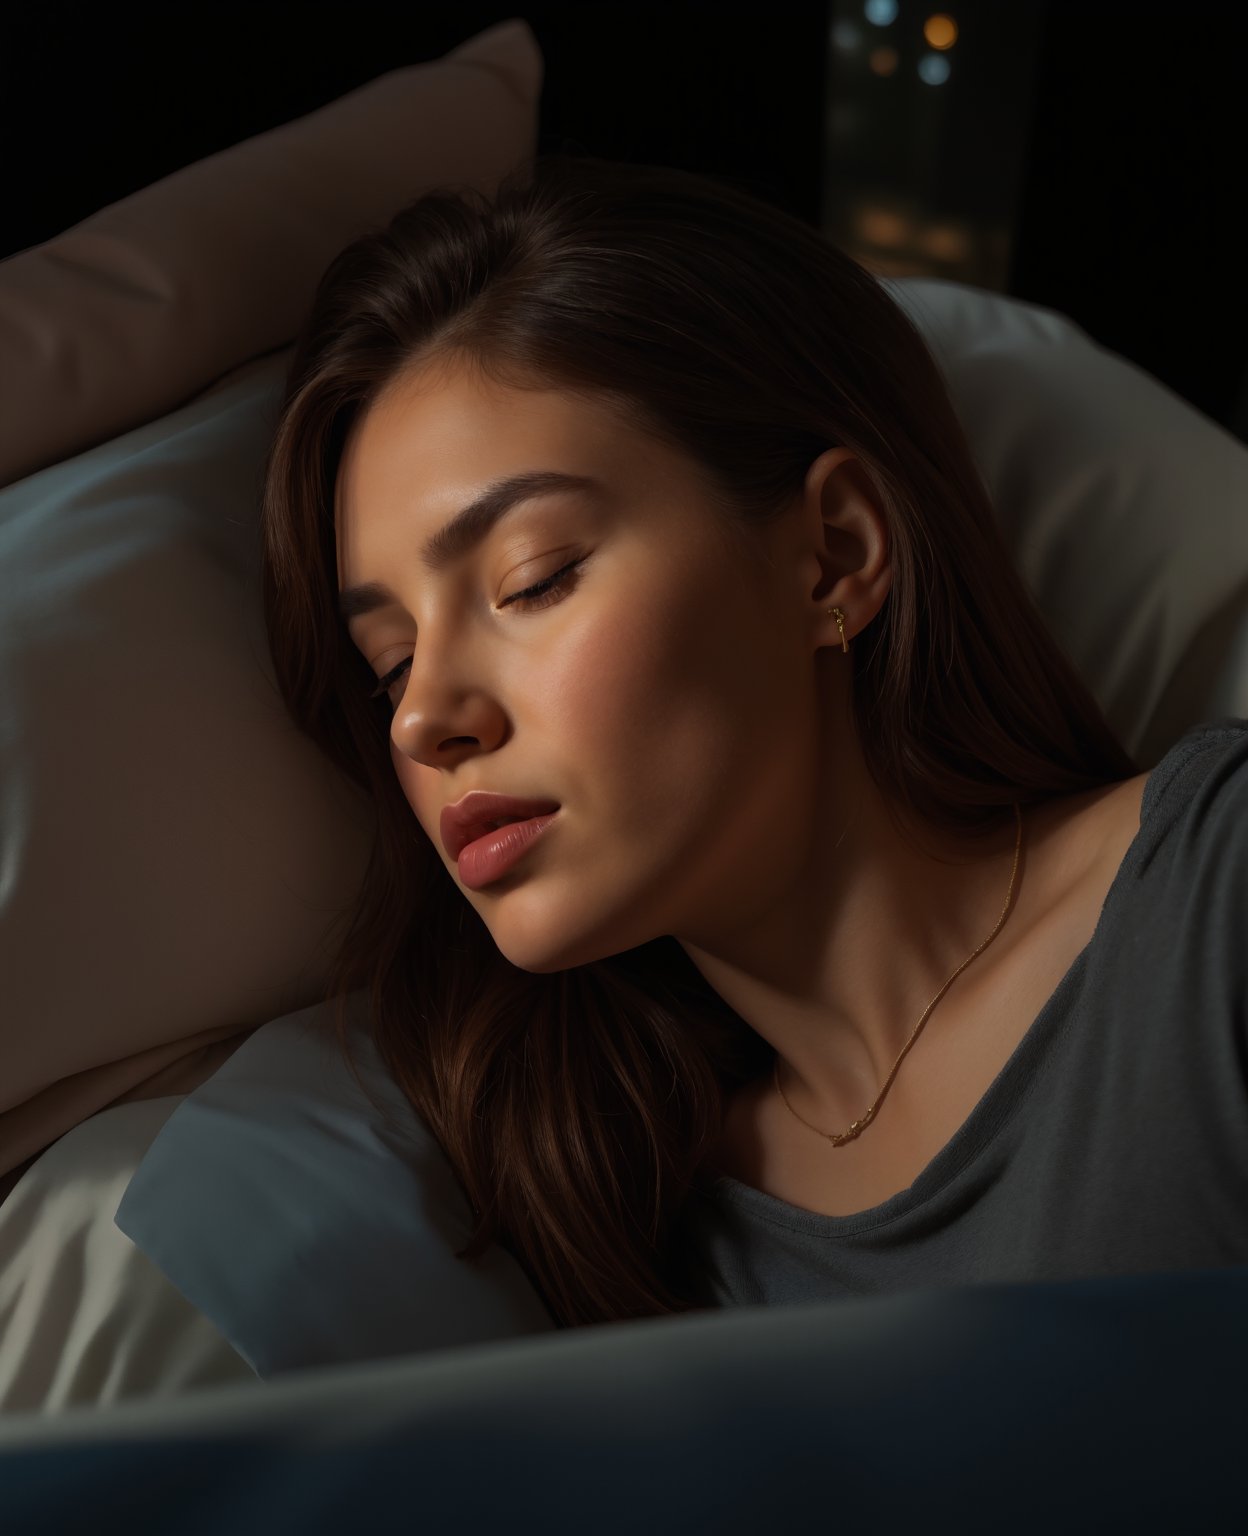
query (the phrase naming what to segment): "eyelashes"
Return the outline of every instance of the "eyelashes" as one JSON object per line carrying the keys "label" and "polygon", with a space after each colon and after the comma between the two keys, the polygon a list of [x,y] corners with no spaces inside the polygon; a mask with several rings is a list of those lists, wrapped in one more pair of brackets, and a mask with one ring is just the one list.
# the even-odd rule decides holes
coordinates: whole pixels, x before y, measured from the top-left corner
{"label": "eyelashes", "polygon": [[[519,603],[525,611],[538,610],[552,605],[576,584],[576,574],[586,561],[582,559],[569,564],[542,581],[511,595],[499,606],[503,608]],[[410,665],[411,658],[407,657],[380,679],[376,687],[369,695],[370,701],[379,699],[389,691]]]}

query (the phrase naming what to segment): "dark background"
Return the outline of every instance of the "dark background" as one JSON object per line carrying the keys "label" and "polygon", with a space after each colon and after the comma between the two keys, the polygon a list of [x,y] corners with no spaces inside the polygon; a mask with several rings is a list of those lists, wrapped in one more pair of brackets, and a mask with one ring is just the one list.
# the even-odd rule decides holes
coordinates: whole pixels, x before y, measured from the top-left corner
{"label": "dark background", "polygon": [[[225,5],[186,0],[174,7],[29,5],[0,18],[0,140],[5,146],[0,258],[25,248],[195,160],[316,108],[388,70],[437,57],[486,27],[517,14],[529,22],[546,57],[539,153],[575,146],[610,158],[662,162],[729,177],[826,231],[836,229],[842,167],[827,129],[846,78],[828,41],[833,18],[855,10],[841,0],[789,3],[674,3]],[[925,163],[928,196],[972,227],[981,204],[1008,208],[1008,240],[997,280],[972,269],[943,271],[1064,312],[1102,343],[1138,363],[1214,419],[1248,440],[1248,260],[1244,152],[1248,136],[1248,3],[1176,5],[1140,0],[956,0],[917,7],[907,0],[893,34],[940,10],[959,21],[954,74],[941,99],[942,122],[890,115],[891,134],[878,133],[872,174],[895,186]],[[1015,109],[1009,134],[995,126],[1011,101]]]}

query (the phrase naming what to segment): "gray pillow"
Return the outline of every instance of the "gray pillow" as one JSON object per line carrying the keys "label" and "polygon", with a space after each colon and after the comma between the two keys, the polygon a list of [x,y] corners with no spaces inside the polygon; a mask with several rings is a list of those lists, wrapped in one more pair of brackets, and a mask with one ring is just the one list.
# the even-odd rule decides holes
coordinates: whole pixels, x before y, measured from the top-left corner
{"label": "gray pillow", "polygon": [[357,1085],[331,1034],[332,1004],[324,1003],[279,1017],[256,1030],[228,1061],[173,1112],[139,1166],[116,1212],[115,1222],[262,1378],[311,1367],[345,1364],[555,1331],[555,1323],[516,1259],[495,1244],[475,1266],[454,1258],[472,1232],[471,1212],[443,1152],[386,1070],[365,1031],[366,993],[348,998],[360,1074],[383,1108],[379,1111]]}

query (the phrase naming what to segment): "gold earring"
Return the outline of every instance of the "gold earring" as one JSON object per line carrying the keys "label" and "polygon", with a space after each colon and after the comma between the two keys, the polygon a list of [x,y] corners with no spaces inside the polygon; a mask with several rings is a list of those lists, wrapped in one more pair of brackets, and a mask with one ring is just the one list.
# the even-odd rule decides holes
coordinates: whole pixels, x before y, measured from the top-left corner
{"label": "gold earring", "polygon": [[839,607],[833,607],[827,611],[834,615],[840,631],[843,652],[848,653],[849,647],[845,636],[843,620],[844,616]]}

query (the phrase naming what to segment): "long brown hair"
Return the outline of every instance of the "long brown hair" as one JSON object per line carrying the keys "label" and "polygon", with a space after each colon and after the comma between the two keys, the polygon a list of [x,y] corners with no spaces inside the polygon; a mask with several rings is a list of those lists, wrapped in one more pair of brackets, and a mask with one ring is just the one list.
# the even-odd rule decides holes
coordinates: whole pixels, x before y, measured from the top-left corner
{"label": "long brown hair", "polygon": [[517,1259],[559,1327],[701,1309],[705,1298],[679,1236],[682,1210],[720,1136],[728,1093],[769,1068],[775,1052],[704,980],[672,935],[555,975],[529,974],[506,961],[425,836],[395,776],[389,748],[390,704],[367,701],[375,679],[338,618],[334,483],[348,430],[392,379],[414,364],[456,358],[511,386],[587,391],[697,464],[730,537],[761,526],[792,505],[813,459],[830,446],[849,446],[870,478],[887,521],[893,577],[887,600],[852,648],[853,714],[872,779],[919,817],[971,837],[997,830],[1012,809],[1122,780],[1139,772],[1041,617],[1008,552],[942,377],[917,329],[875,278],[807,224],[725,180],[568,152],[541,157],[505,178],[494,193],[440,186],[342,250],[326,269],[295,345],[263,483],[263,603],[276,680],[294,723],[364,790],[376,814],[376,842],[330,969],[339,1043],[358,1080],[342,999],[367,987],[371,1036],[383,1061],[448,1158],[478,1224],[459,1258],[471,1263],[496,1241]]}

